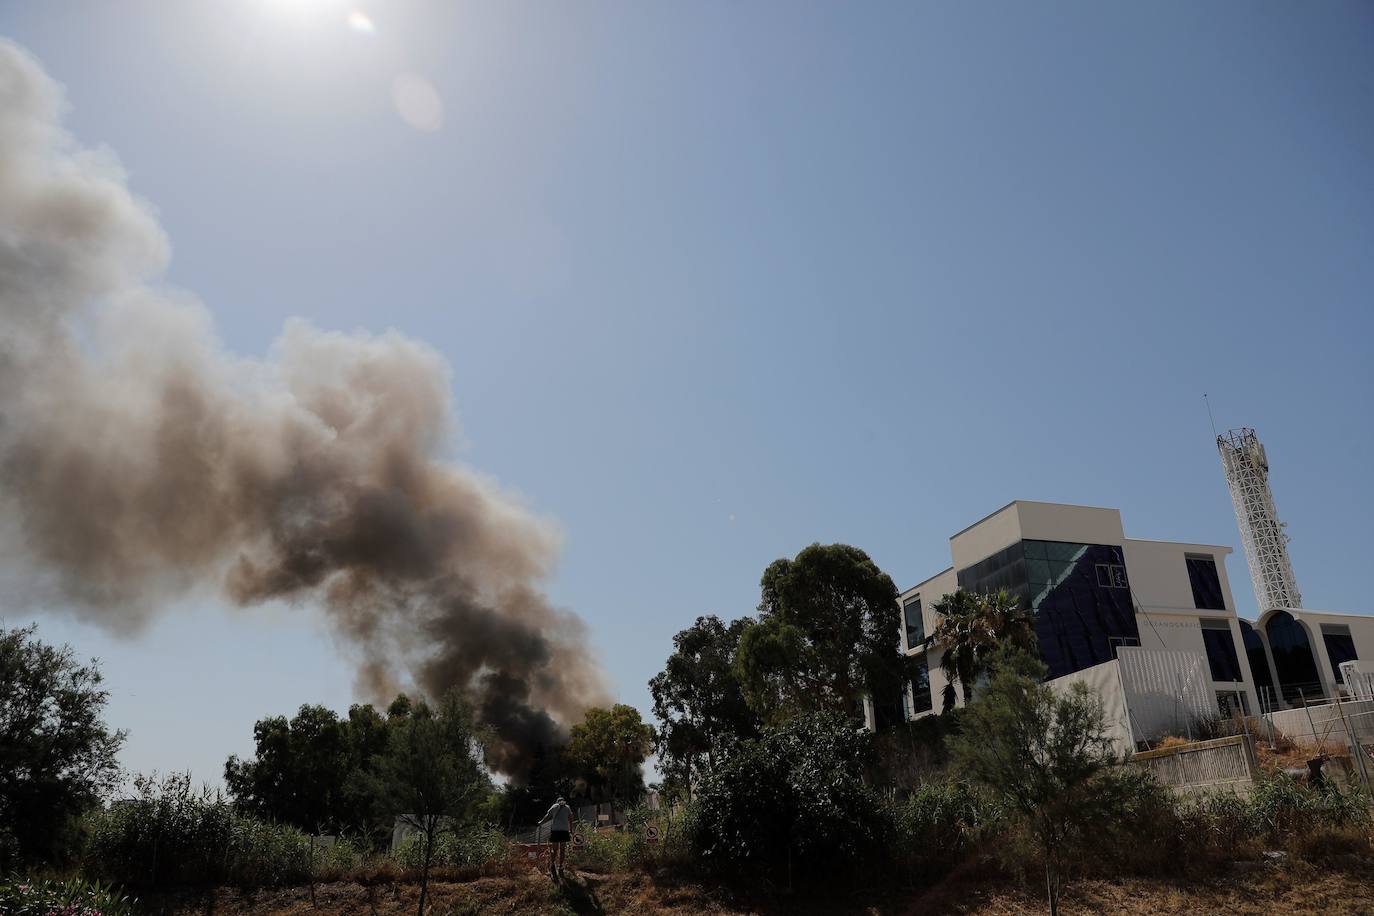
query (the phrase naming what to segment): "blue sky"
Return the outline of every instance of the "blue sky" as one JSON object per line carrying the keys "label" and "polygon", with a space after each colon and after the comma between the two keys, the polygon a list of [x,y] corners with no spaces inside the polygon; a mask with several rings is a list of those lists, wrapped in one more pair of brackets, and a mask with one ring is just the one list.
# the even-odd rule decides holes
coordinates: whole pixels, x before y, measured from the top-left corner
{"label": "blue sky", "polygon": [[[1300,587],[1309,607],[1374,611],[1367,580],[1374,367],[1374,11],[1365,3],[594,4],[222,0],[194,4],[123,2],[0,6],[0,33],[29,48],[67,89],[74,135],[118,152],[135,191],[155,205],[175,251],[167,281],[201,296],[231,350],[261,356],[291,315],[331,328],[395,329],[428,342],[449,359],[465,443],[451,456],[495,476],[561,522],[567,543],[549,594],[584,616],[620,699],[648,711],[647,683],[669,652],[671,636],[701,613],[750,614],[763,566],[814,541],[859,544],[904,588],[946,565],[948,535],[1015,497],[1120,507],[1129,535],[1233,545],[1229,573],[1243,614],[1255,608],[1201,394],[1209,393],[1218,427],[1254,425],[1265,439]],[[123,762],[134,771],[186,769],[215,782],[228,752],[250,753],[252,721],[314,701],[346,709],[353,674],[310,608],[239,608],[176,607],[139,640],[121,641],[55,612],[39,617],[42,635],[104,660],[114,723],[131,731]],[[399,73],[419,74],[443,100],[442,125],[422,131],[397,116],[392,85]],[[372,35],[343,24],[354,8],[372,18]]]}

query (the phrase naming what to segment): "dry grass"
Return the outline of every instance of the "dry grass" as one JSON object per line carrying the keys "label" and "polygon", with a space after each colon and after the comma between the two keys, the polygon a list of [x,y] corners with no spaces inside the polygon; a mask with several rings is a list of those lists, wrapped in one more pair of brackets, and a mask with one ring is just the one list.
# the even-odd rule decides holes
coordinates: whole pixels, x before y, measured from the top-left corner
{"label": "dry grass", "polygon": [[[1226,874],[1184,887],[1157,879],[1130,879],[1118,881],[1086,880],[1073,882],[1066,891],[1061,911],[1065,915],[1106,913],[1145,915],[1222,913],[1279,916],[1318,913],[1347,914],[1374,914],[1374,876],[1365,860],[1353,859],[1336,867],[1319,869],[1301,864],[1282,866],[1254,863],[1237,866]],[[1017,889],[955,886],[938,888],[912,904],[907,913],[945,913],[978,916],[1005,916],[1048,913],[1048,908],[1038,888]]]}
{"label": "dry grass", "polygon": [[[1007,916],[1048,912],[1038,887],[1013,887],[975,871],[956,875],[928,892],[859,900],[850,894],[829,899],[811,894],[773,900],[743,899],[728,890],[677,879],[668,873],[578,874],[560,885],[531,870],[515,874],[462,881],[438,880],[431,883],[432,916],[504,914],[663,913],[679,916],[722,916],[751,913],[967,914],[971,916]],[[1286,864],[1239,863],[1221,876],[1185,886],[1158,879],[1082,880],[1073,882],[1066,892],[1063,913],[1182,914],[1227,913],[1276,915],[1313,913],[1374,914],[1374,870],[1365,856],[1334,856],[1321,868],[1301,862]],[[216,914],[223,916],[399,916],[415,912],[419,887],[411,883],[360,884],[339,882],[318,886],[313,906],[307,888],[290,888],[249,894],[223,889],[207,895],[164,900],[150,911],[177,916]]]}

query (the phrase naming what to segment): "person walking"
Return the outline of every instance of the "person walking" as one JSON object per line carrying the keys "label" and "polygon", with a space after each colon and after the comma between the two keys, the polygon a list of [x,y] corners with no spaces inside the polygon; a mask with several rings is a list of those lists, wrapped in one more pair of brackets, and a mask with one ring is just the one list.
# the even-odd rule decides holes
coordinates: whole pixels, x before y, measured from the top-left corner
{"label": "person walking", "polygon": [[572,811],[563,797],[559,797],[540,822],[541,827],[546,822],[550,822],[550,832],[549,836],[550,850],[549,868],[551,876],[557,877],[564,871],[566,848],[571,838]]}

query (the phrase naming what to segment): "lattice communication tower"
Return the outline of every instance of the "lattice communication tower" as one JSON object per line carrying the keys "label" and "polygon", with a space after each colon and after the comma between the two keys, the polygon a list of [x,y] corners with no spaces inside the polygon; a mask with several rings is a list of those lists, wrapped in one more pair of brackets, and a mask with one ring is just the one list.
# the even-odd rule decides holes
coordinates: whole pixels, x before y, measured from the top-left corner
{"label": "lattice communication tower", "polygon": [[1265,451],[1253,428],[1239,428],[1217,437],[1216,441],[1229,487],[1260,613],[1273,608],[1301,608],[1301,600],[1287,549],[1288,538],[1278,517],[1268,481],[1269,468]]}

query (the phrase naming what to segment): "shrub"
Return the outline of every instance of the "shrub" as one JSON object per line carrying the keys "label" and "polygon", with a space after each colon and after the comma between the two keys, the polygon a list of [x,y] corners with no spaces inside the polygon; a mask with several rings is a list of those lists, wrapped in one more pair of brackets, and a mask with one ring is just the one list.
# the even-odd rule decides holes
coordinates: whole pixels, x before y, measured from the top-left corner
{"label": "shrub", "polygon": [[965,782],[939,781],[922,784],[905,799],[889,801],[893,835],[889,847],[897,865],[913,877],[924,879],[932,878],[950,868],[983,838],[1006,826],[1006,816],[1000,804],[989,794]]}
{"label": "shrub", "polygon": [[191,789],[189,775],[174,775],[160,781],[144,777],[135,780],[137,798],[119,802],[91,818],[83,869],[91,874],[141,887],[219,884],[225,883],[251,887],[306,881],[311,875],[310,837],[295,828],[267,823],[241,814],[216,794]]}
{"label": "shrub", "polygon": [[[671,860],[679,865],[686,864],[692,859],[692,820],[687,813],[671,819],[643,806],[637,806],[627,813],[625,823],[617,829],[600,832],[592,824],[578,824],[573,828],[585,838],[583,847],[572,852],[578,865],[595,871],[619,871]],[[647,839],[647,829],[652,825],[658,829],[659,841],[650,844]]]}
{"label": "shrub", "polygon": [[1371,817],[1368,797],[1355,790],[1343,791],[1334,785],[1315,788],[1280,772],[1255,786],[1249,798],[1249,827],[1252,832],[1275,843],[1280,843],[1322,827],[1363,827],[1370,825]]}
{"label": "shrub", "polygon": [[758,739],[743,742],[703,781],[691,825],[692,846],[705,866],[738,874],[748,872],[776,881],[818,881],[844,875],[855,877],[863,867],[877,867],[881,842],[886,837],[885,808],[876,794],[863,782],[862,771],[869,758],[868,735],[834,714],[821,714],[769,729]]}
{"label": "shrub", "polygon": [[12,916],[50,916],[55,913],[64,916],[134,916],[136,902],[118,893],[110,886],[78,879],[59,881],[15,877],[0,880],[0,912]]}
{"label": "shrub", "polygon": [[[446,830],[436,833],[432,864],[437,867],[480,867],[503,861],[509,856],[509,842],[506,836],[496,828],[488,826],[473,826],[458,830]],[[394,858],[401,867],[418,869],[423,866],[423,835],[415,835],[408,838],[395,852]]]}
{"label": "shrub", "polygon": [[576,829],[580,830],[584,838],[584,846],[573,853],[578,866],[601,872],[621,871],[640,865],[644,858],[644,843],[642,834],[627,829],[598,833],[592,825],[578,825]]}

